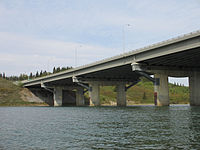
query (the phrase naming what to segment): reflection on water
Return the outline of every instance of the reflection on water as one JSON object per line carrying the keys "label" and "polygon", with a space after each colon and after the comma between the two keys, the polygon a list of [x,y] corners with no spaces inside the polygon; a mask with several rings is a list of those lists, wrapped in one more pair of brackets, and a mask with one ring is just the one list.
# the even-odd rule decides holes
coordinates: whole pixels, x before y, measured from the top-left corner
{"label": "reflection on water", "polygon": [[79,149],[156,149],[200,149],[200,107],[180,106],[161,107],[147,106],[137,106],[133,107],[126,107],[121,108],[117,107],[61,107],[57,108],[51,107],[0,107],[0,149]]}

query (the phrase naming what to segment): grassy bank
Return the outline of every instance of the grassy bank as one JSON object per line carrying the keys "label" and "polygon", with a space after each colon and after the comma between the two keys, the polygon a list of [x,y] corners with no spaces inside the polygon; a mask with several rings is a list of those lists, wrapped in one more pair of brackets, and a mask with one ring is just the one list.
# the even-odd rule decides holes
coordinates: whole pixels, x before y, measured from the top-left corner
{"label": "grassy bank", "polygon": [[23,88],[14,84],[13,83],[13,82],[6,80],[1,78],[0,81],[0,106],[31,106],[46,105],[41,103],[30,102],[23,100],[20,94],[23,89]]}
{"label": "grassy bank", "polygon": [[[24,88],[21,87],[14,84],[10,81],[4,79],[0,79],[0,106],[45,106],[48,104],[42,103],[31,102],[24,100],[24,99],[21,94],[24,89]],[[127,95],[127,101],[128,105],[141,104],[150,104],[154,103],[154,98],[153,96],[154,90],[152,82],[149,81],[145,79],[141,79],[143,80],[137,84],[129,89],[128,88]],[[189,102],[189,89],[188,87],[180,86],[172,84],[169,84],[170,103],[173,104],[185,104]],[[100,96],[101,104],[105,104],[116,105],[116,88],[113,86],[105,86],[100,88]],[[88,93],[87,96],[88,98]]]}
{"label": "grassy bank", "polygon": [[[154,90],[153,83],[145,79],[141,79],[143,80],[136,85],[127,90],[127,102],[129,105],[138,104],[150,104],[154,103],[154,95],[153,97]],[[169,84],[169,89],[170,103],[173,104],[187,104],[189,101],[189,89],[188,87],[180,86],[172,84]],[[100,97],[102,105],[103,104],[116,103],[116,92],[115,87],[111,86],[106,86],[108,87],[101,87],[101,92],[100,90],[101,95]]]}

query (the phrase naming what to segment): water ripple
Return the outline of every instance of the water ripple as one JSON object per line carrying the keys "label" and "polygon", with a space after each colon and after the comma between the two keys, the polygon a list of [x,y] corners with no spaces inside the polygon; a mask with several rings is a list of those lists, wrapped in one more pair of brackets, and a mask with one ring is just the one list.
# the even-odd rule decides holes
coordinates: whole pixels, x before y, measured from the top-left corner
{"label": "water ripple", "polygon": [[181,106],[161,107],[147,106],[142,106],[138,107],[129,107],[125,108],[111,107],[61,107],[57,108],[51,107],[0,107],[0,149],[16,150],[21,149],[23,150],[28,149],[38,150],[69,149],[86,149],[84,150],[91,149],[200,149],[200,111],[199,107]]}

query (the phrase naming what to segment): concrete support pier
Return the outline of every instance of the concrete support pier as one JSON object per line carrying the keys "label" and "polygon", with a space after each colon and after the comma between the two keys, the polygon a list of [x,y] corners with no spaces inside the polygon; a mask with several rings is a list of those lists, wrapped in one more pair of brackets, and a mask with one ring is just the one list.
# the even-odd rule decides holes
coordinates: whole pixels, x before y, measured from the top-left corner
{"label": "concrete support pier", "polygon": [[62,106],[62,101],[63,97],[62,88],[60,87],[55,87],[54,90],[54,106]]}
{"label": "concrete support pier", "polygon": [[119,83],[119,85],[118,83],[116,87],[117,93],[117,106],[126,106],[126,96],[125,85],[127,84],[123,83]]}
{"label": "concrete support pier", "polygon": [[90,83],[90,86],[91,90],[89,92],[90,102],[90,106],[100,106],[100,87],[98,83]]}
{"label": "concrete support pier", "polygon": [[84,90],[81,86],[80,88],[77,88],[76,91],[76,106],[84,106],[85,105],[84,96]]}
{"label": "concrete support pier", "polygon": [[193,106],[200,106],[200,72],[192,72],[191,76],[189,77],[189,81],[190,97],[190,105]]}
{"label": "concrete support pier", "polygon": [[168,79],[168,75],[162,74],[156,74],[155,73],[154,78],[158,78],[158,85],[154,85],[154,93],[155,91],[154,95],[156,98],[156,102],[154,103],[158,106],[169,106],[169,94]]}

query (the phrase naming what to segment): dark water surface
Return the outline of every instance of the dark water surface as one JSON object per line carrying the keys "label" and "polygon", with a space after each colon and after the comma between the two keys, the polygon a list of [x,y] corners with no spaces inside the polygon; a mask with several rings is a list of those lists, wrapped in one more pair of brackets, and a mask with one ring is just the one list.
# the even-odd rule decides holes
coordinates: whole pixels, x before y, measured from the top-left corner
{"label": "dark water surface", "polygon": [[0,149],[18,149],[53,149],[72,149],[76,150],[81,149],[200,149],[200,107],[180,106],[161,107],[147,106],[136,106],[134,107],[126,107],[122,108],[116,107],[41,107],[0,107]]}

